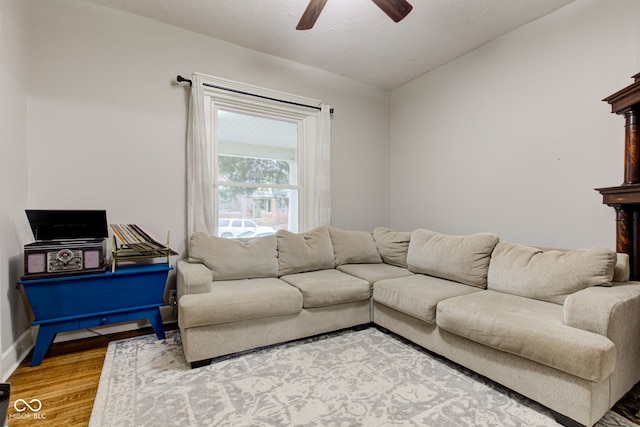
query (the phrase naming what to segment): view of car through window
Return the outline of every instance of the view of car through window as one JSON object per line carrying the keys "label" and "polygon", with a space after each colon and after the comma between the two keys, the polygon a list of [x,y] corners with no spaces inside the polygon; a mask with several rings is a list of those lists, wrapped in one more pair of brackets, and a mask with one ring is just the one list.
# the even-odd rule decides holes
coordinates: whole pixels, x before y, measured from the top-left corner
{"label": "view of car through window", "polygon": [[275,234],[276,230],[272,227],[266,226],[258,226],[253,220],[247,219],[226,219],[219,219],[218,226],[218,233],[219,237],[232,238],[260,237]]}

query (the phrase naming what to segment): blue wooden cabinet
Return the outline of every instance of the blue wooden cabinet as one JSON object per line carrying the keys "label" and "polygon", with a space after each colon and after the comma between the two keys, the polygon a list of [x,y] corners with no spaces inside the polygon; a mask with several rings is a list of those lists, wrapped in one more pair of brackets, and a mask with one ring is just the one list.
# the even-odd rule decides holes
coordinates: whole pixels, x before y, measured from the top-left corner
{"label": "blue wooden cabinet", "polygon": [[41,364],[57,333],[118,323],[148,319],[157,337],[162,340],[165,336],[159,307],[164,306],[163,298],[168,272],[173,268],[167,264],[145,264],[141,265],[118,266],[115,271],[107,271],[103,273],[35,279],[23,279],[19,282],[24,289],[35,316],[34,325],[40,325],[33,354],[31,366],[37,366]]}

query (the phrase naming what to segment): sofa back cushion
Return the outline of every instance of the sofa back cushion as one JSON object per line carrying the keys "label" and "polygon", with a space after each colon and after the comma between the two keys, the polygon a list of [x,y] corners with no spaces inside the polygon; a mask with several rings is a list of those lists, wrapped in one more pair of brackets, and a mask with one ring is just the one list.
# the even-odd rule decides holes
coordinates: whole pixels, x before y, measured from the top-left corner
{"label": "sofa back cushion", "polygon": [[453,236],[422,229],[412,231],[407,256],[407,263],[410,271],[442,278],[481,288],[485,288],[487,284],[487,272],[491,253],[499,240],[499,235],[488,233],[480,233],[463,236]]}
{"label": "sofa back cushion", "polygon": [[629,255],[625,253],[617,253],[616,256],[617,261],[614,272],[613,281],[616,282],[624,282],[629,281],[630,277],[630,268]]}
{"label": "sofa back cushion", "polygon": [[[630,277],[630,268],[629,255],[625,253],[616,253],[616,263],[613,277],[612,282],[625,282],[629,281]],[[534,248],[547,252],[553,250],[564,252],[568,252],[569,249],[550,247],[537,246]],[[600,286],[610,286],[612,283],[605,283]]]}
{"label": "sofa back cushion", "polygon": [[377,249],[373,238],[372,233],[364,231],[351,231],[343,230],[330,226],[329,231],[335,259],[335,266],[346,264],[369,264],[382,263],[382,259]]}
{"label": "sofa back cushion", "polygon": [[577,250],[550,250],[546,251],[533,247],[505,242],[500,242],[493,251],[488,274],[488,289],[555,303],[562,304],[568,295],[594,285],[610,285],[613,278],[617,257],[615,252],[609,249],[601,247]]}
{"label": "sofa back cushion", "polygon": [[330,235],[327,227],[319,227],[310,231],[298,234],[290,232],[286,230],[278,230],[276,234],[277,238],[279,265],[279,276],[317,270],[335,268],[334,253]]}
{"label": "sofa back cushion", "polygon": [[398,232],[385,227],[376,227],[373,232],[373,237],[378,251],[381,256],[384,263],[400,267],[407,268],[407,253],[411,236],[411,232]]}
{"label": "sofa back cushion", "polygon": [[275,235],[254,238],[230,239],[213,236],[200,232],[196,232],[191,235],[189,242],[189,262],[200,262],[207,266],[213,273],[213,280],[229,280],[255,278],[277,277],[278,272],[277,240]]}

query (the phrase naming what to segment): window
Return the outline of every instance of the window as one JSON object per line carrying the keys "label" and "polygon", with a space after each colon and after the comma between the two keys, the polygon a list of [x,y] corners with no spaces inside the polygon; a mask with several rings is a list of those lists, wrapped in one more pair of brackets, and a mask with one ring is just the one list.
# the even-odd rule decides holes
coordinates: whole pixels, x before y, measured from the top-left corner
{"label": "window", "polygon": [[219,218],[249,218],[253,220],[234,220],[231,229],[220,227],[217,234],[222,237],[257,236],[272,234],[279,229],[299,231],[299,194],[303,191],[299,163],[302,121],[298,118],[271,112],[255,112],[250,108],[230,108],[223,102],[214,102],[213,108],[215,173],[214,186],[216,206],[215,210]]}
{"label": "window", "polygon": [[189,233],[200,231],[227,237],[245,237],[272,234],[281,229],[297,232],[307,230],[319,225],[330,225],[329,128],[329,107],[322,105],[319,101],[195,73],[192,82],[187,143],[187,229]]}

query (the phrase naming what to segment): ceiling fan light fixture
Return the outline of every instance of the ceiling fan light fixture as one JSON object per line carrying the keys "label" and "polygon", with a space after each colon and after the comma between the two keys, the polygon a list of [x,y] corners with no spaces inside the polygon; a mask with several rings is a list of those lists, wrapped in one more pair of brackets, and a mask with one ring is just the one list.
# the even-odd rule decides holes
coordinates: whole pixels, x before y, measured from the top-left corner
{"label": "ceiling fan light fixture", "polygon": [[405,0],[372,0],[377,6],[391,18],[394,22],[398,22],[405,18],[412,10],[412,5]]}
{"label": "ceiling fan light fixture", "polygon": [[299,22],[296,28],[298,30],[304,30],[311,29],[314,25],[318,18],[327,1],[328,0],[310,0],[310,1]]}
{"label": "ceiling fan light fixture", "polygon": [[[377,6],[395,22],[398,22],[405,18],[411,11],[413,7],[405,0],[372,0]],[[298,30],[307,30],[313,27],[326,3],[328,0],[310,0],[296,28]]]}

